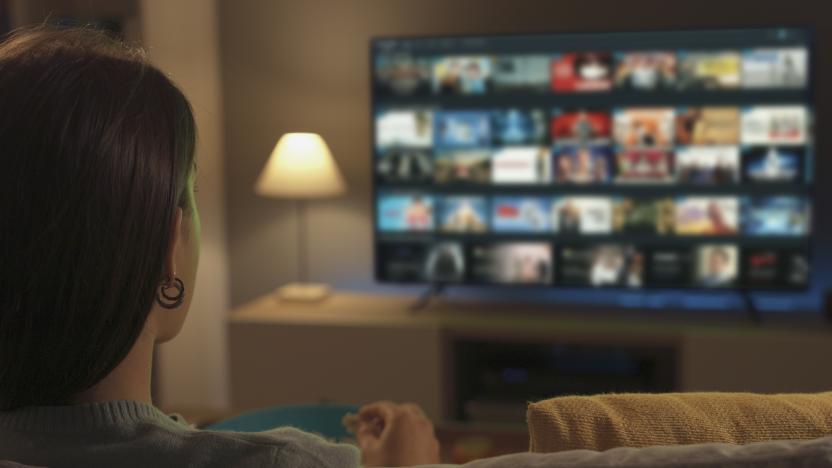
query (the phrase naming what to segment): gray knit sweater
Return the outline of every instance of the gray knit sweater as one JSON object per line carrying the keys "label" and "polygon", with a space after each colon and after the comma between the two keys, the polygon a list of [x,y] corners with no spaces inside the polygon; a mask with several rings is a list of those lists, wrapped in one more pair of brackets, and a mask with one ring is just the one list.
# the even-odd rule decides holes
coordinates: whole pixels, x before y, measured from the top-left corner
{"label": "gray knit sweater", "polygon": [[351,445],[330,443],[314,435],[287,428],[258,433],[244,433],[194,430],[180,420],[166,415],[151,405],[130,401],[114,401],[58,407],[33,407],[0,413],[0,460],[9,460],[27,465],[55,467],[297,467],[356,467],[360,465],[360,451]]}

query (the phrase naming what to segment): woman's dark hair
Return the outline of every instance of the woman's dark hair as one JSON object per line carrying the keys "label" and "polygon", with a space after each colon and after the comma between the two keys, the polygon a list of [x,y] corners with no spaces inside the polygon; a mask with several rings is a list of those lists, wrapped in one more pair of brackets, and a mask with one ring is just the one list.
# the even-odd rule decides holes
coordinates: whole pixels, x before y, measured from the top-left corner
{"label": "woman's dark hair", "polygon": [[187,182],[194,163],[195,126],[190,105],[180,90],[161,72],[149,64],[140,50],[132,49],[99,32],[86,29],[57,30],[44,26],[12,34],[0,47],[0,411],[32,405],[62,405],[106,376],[124,359],[141,332],[163,276],[176,207],[190,207]]}

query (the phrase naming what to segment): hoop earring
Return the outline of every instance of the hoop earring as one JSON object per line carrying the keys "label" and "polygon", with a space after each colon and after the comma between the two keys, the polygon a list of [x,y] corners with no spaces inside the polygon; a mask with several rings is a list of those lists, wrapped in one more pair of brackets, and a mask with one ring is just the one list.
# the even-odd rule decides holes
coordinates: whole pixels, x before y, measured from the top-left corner
{"label": "hoop earring", "polygon": [[[184,300],[185,294],[185,287],[182,281],[179,278],[175,277],[171,280],[169,280],[161,285],[156,296],[156,301],[162,308],[169,309],[174,309],[180,306]],[[167,293],[171,288],[176,290],[175,294]]]}

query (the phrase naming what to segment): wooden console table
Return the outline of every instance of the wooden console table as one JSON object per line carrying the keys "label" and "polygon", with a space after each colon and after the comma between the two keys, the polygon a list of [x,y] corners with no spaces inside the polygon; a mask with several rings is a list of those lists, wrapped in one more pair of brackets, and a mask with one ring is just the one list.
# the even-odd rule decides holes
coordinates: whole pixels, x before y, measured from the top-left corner
{"label": "wooden console table", "polygon": [[832,355],[832,334],[824,328],[783,328],[717,321],[700,325],[682,321],[633,318],[619,312],[617,318],[554,313],[546,307],[488,303],[439,303],[415,313],[408,309],[415,299],[341,292],[320,303],[310,304],[281,302],[272,295],[263,296],[234,310],[229,325],[232,407],[238,411],[273,405],[320,401],[365,402],[380,399],[418,402],[435,421],[454,420],[450,396],[454,390],[449,354],[453,340],[476,338],[492,340],[671,346],[677,351],[676,389],[683,391],[813,392],[832,389],[832,375],[825,357]]}

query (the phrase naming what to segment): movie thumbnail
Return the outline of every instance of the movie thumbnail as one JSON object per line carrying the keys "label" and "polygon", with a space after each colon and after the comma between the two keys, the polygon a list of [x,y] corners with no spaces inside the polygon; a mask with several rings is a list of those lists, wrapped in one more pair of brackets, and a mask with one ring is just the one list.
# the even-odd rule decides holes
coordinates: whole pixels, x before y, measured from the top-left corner
{"label": "movie thumbnail", "polygon": [[379,180],[386,182],[428,182],[432,180],[434,172],[433,167],[433,160],[429,151],[420,149],[412,149],[401,148],[388,150],[379,157],[376,162],[376,170]]}
{"label": "movie thumbnail", "polygon": [[550,57],[546,55],[505,55],[494,58],[493,81],[494,91],[526,91],[543,92],[549,90],[550,76]]}
{"label": "movie thumbnail", "polygon": [[438,283],[459,282],[463,280],[465,275],[465,262],[463,251],[462,244],[457,242],[441,242],[431,246],[425,261],[424,274],[426,280],[433,283]]}
{"label": "movie thumbnail", "polygon": [[644,91],[649,91],[675,88],[676,82],[676,55],[671,52],[629,52],[616,54],[617,64],[615,74],[615,84],[616,88]]}
{"label": "movie thumbnail", "polygon": [[489,113],[481,111],[442,111],[435,114],[434,122],[435,146],[437,150],[459,149],[489,147],[492,139]]}
{"label": "movie thumbnail", "polygon": [[492,85],[492,63],[490,58],[486,56],[449,56],[436,59],[433,69],[433,90],[440,95],[479,95],[487,93]]}
{"label": "movie thumbnail", "polygon": [[493,198],[491,219],[493,231],[503,233],[537,233],[550,231],[551,226],[549,213],[550,199],[543,197],[498,196]]}
{"label": "movie thumbnail", "polygon": [[735,286],[738,278],[739,268],[739,256],[737,246],[729,244],[713,244],[700,246],[697,250],[696,273],[696,277],[697,285],[711,288]]}
{"label": "movie thumbnail", "polygon": [[631,148],[665,148],[671,146],[674,141],[674,117],[675,113],[673,108],[621,108],[614,111],[614,129],[615,141],[619,145]]}
{"label": "movie thumbnail", "polygon": [[734,184],[740,182],[740,158],[738,146],[691,146],[678,148],[676,154],[677,179],[679,183],[709,185],[715,185]]}
{"label": "movie thumbnail", "polygon": [[565,284],[572,285],[590,285],[596,287],[625,287],[638,288],[643,286],[644,282],[645,257],[644,252],[633,246],[609,244],[603,244],[592,246],[565,246],[560,249],[560,281]]}
{"label": "movie thumbnail", "polygon": [[738,232],[739,224],[739,200],[735,197],[680,197],[675,200],[675,230],[677,235],[712,235],[717,236],[734,235]]}
{"label": "movie thumbnail", "polygon": [[744,282],[747,286],[757,288],[788,288],[803,287],[808,286],[810,267],[805,250],[797,249],[749,248],[744,250],[743,263]]}
{"label": "movie thumbnail", "polygon": [[806,151],[805,147],[799,146],[770,146],[766,147],[744,147],[742,153],[742,160],[744,180],[753,183],[798,183],[804,180],[803,170]]}
{"label": "movie thumbnail", "polygon": [[491,178],[491,158],[488,150],[458,150],[436,153],[434,161],[434,181],[439,184],[462,183],[487,184]]}
{"label": "movie thumbnail", "polygon": [[491,162],[491,181],[495,184],[536,184],[547,183],[551,181],[551,168],[549,152],[548,148],[541,146],[519,146],[517,147],[507,147],[494,151]]}
{"label": "movie thumbnail", "polygon": [[677,81],[680,89],[703,90],[734,89],[739,87],[741,79],[741,58],[738,51],[698,52],[692,52],[680,51],[678,55],[679,64]]}
{"label": "movie thumbnail", "polygon": [[653,149],[638,149],[634,150],[621,150],[616,155],[616,173],[615,182],[622,184],[665,184],[674,182],[674,166],[673,155],[670,151]]}
{"label": "movie thumbnail", "polygon": [[694,276],[695,252],[687,247],[656,247],[650,252],[649,259],[649,284],[658,286],[671,287],[683,287],[690,286],[694,281]]}
{"label": "movie thumbnail", "polygon": [[746,199],[743,208],[743,232],[753,236],[804,236],[809,234],[810,224],[810,211],[808,202],[802,198],[794,196],[770,196],[772,197],[752,198]]}
{"label": "movie thumbnail", "polygon": [[492,130],[495,143],[499,145],[519,145],[542,144],[546,142],[547,136],[546,119],[545,112],[541,109],[534,109],[524,110],[515,108],[502,111],[496,111],[492,113],[493,126]]}
{"label": "movie thumbnail", "polygon": [[474,244],[471,249],[471,275],[474,280],[489,283],[528,284],[548,284],[552,282],[553,276],[553,262],[552,247],[549,243],[541,242],[514,242],[510,243]]}
{"label": "movie thumbnail", "polygon": [[394,243],[380,243],[377,248],[377,271],[380,279],[396,282],[421,282],[425,280],[425,261],[429,244],[422,242],[396,242]]}
{"label": "movie thumbnail", "polygon": [[764,48],[744,51],[742,57],[742,87],[756,89],[763,88],[802,88],[806,86],[808,74],[808,51],[804,48]]}
{"label": "movie thumbnail", "polygon": [[611,143],[612,129],[612,121],[609,111],[581,109],[555,109],[552,114],[551,125],[551,132],[553,140],[556,144],[581,145],[602,145]]}
{"label": "movie thumbnail", "polygon": [[740,110],[736,107],[690,107],[681,109],[680,108],[676,117],[676,123],[675,138],[676,144],[691,145],[734,145],[738,143],[740,138]]}
{"label": "movie thumbnail", "polygon": [[573,197],[558,197],[553,200],[551,207],[551,217],[552,227],[555,232],[566,234],[609,234],[612,230],[613,214],[612,199],[608,197],[585,196],[577,196]]}
{"label": "movie thumbnail", "polygon": [[626,197],[627,198],[614,198],[613,205],[612,227],[614,231],[631,234],[672,234],[675,215],[673,201],[669,199],[642,199]]}
{"label": "movie thumbnail", "polygon": [[458,233],[479,233],[486,232],[488,227],[488,210],[486,198],[481,196],[445,196],[437,198],[438,210],[438,223],[440,231]]}
{"label": "movie thumbnail", "polygon": [[760,106],[744,109],[741,116],[741,143],[748,145],[799,145],[804,144],[808,141],[809,115],[805,106]]}
{"label": "movie thumbnail", "polygon": [[588,184],[607,184],[612,182],[615,176],[614,169],[615,169],[610,147],[606,146],[581,146],[568,145],[564,146],[555,146],[554,151],[553,175],[555,183]]}
{"label": "movie thumbnail", "polygon": [[383,192],[379,194],[377,208],[378,230],[384,232],[408,232],[431,231],[434,227],[434,198],[429,194],[410,193]]}
{"label": "movie thumbnail", "polygon": [[381,150],[393,147],[430,148],[433,144],[433,111],[425,109],[390,109],[379,111],[376,115],[375,127],[376,147]]}
{"label": "movie thumbnail", "polygon": [[551,70],[552,78],[552,89],[556,92],[583,92],[606,91],[611,90],[613,77],[612,56],[609,52],[584,52],[580,53],[568,53],[557,56],[552,60]]}
{"label": "movie thumbnail", "polygon": [[377,95],[386,96],[419,96],[429,94],[431,89],[431,62],[429,58],[418,57],[405,53],[395,53],[391,54],[380,54],[375,57],[375,86]]}

